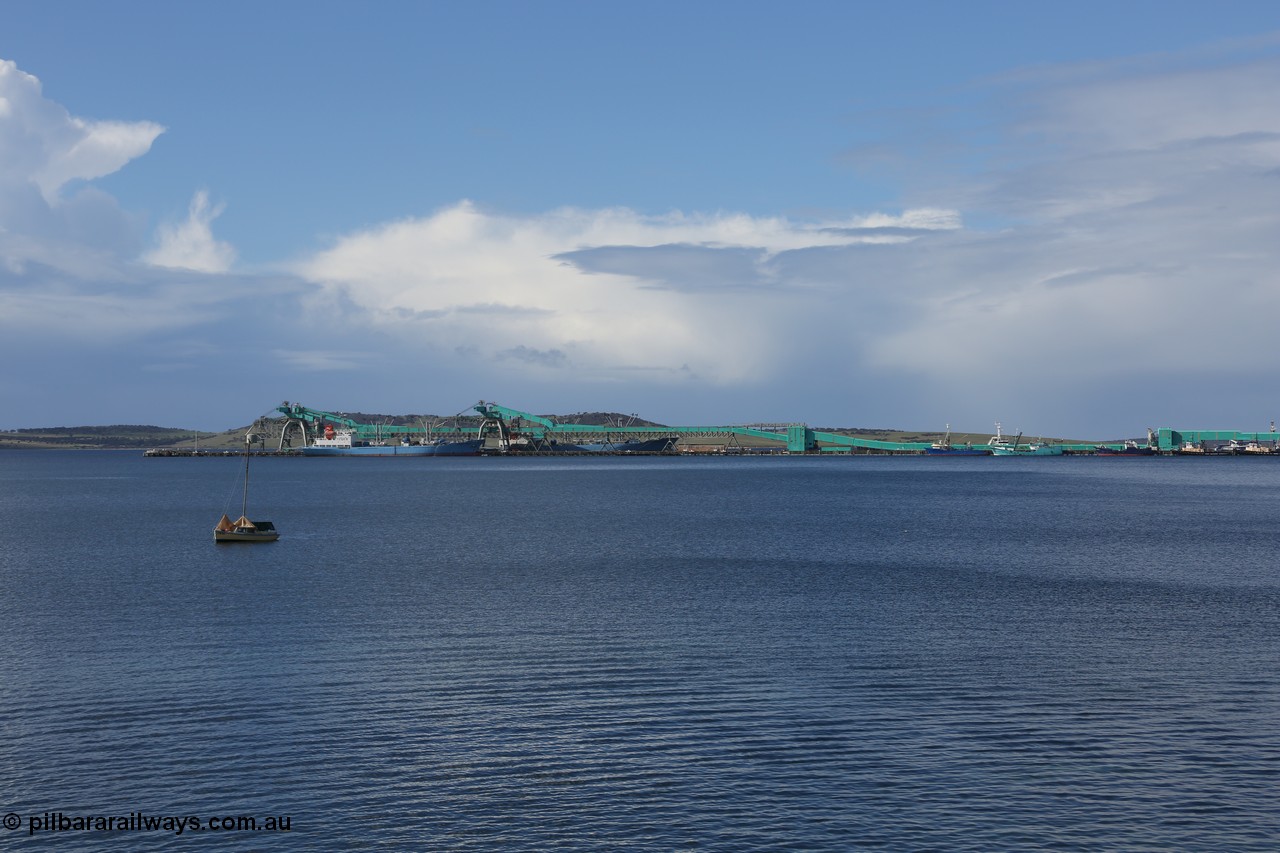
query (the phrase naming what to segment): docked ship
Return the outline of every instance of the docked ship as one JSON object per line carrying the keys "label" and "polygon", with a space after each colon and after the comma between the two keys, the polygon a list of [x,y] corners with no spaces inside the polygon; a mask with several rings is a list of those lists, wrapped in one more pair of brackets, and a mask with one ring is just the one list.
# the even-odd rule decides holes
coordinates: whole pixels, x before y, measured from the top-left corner
{"label": "docked ship", "polygon": [[969,456],[983,456],[990,455],[991,451],[980,447],[975,448],[971,442],[961,445],[954,445],[951,439],[950,427],[948,423],[946,432],[942,440],[933,443],[924,451],[926,455]]}
{"label": "docked ship", "polygon": [[677,441],[673,436],[655,439],[561,445],[557,449],[562,452],[613,453],[655,453],[670,452]]}
{"label": "docked ship", "polygon": [[1095,455],[1102,456],[1148,456],[1155,455],[1155,450],[1149,446],[1139,445],[1134,439],[1124,440],[1123,446],[1119,448],[1108,445],[1097,445],[1094,451]]}
{"label": "docked ship", "polygon": [[1256,440],[1245,441],[1238,439],[1232,439],[1226,443],[1219,445],[1211,451],[1215,455],[1269,455],[1276,452],[1274,444],[1263,444]]}
{"label": "docked ship", "polygon": [[379,457],[450,456],[479,456],[484,440],[446,441],[442,439],[431,442],[414,444],[407,441],[393,442],[372,442],[356,438],[352,430],[335,431],[331,426],[327,426],[323,438],[317,438],[301,450],[303,456],[356,456]]}
{"label": "docked ship", "polygon": [[1064,452],[1062,445],[1053,445],[1041,440],[1036,441],[1025,444],[1021,443],[1022,434],[1018,433],[1016,437],[1011,440],[1001,432],[1001,424],[996,422],[997,434],[989,439],[989,445],[992,455],[999,456],[1061,456]]}

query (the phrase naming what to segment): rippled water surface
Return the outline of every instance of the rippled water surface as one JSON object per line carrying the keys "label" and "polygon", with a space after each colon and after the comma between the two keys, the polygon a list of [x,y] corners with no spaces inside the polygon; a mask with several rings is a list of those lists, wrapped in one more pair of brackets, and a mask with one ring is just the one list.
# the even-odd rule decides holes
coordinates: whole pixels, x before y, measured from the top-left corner
{"label": "rippled water surface", "polygon": [[[254,464],[250,515],[272,519],[284,534],[277,544],[214,546],[210,529],[224,508],[238,509],[236,459],[145,459],[135,452],[0,452],[0,651],[0,808],[22,822],[0,836],[14,850],[1114,850],[1273,850],[1280,846],[1280,461],[1241,459],[396,459],[261,459]],[[289,832],[31,831],[31,818],[55,814],[290,817]]]}

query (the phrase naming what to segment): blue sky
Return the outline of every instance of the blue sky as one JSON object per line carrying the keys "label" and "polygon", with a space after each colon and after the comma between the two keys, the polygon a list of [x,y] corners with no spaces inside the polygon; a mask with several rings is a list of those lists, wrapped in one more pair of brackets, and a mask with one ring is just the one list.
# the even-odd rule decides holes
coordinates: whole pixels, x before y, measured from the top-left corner
{"label": "blue sky", "polygon": [[141,422],[209,430],[240,426],[286,399],[326,410],[453,414],[483,399],[537,412],[623,411],[674,424],[776,422],[988,432],[996,420],[1025,433],[1100,439],[1143,434],[1147,427],[1264,429],[1280,412],[1273,356],[1280,278],[1280,3],[866,4],[857,3],[119,4],[8,1],[0,11],[0,312],[0,428]]}

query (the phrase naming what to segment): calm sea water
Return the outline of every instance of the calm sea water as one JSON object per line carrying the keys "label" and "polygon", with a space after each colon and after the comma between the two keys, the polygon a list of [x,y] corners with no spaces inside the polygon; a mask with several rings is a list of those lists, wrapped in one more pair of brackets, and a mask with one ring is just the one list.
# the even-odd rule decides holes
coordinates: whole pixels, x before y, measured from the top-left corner
{"label": "calm sea water", "polygon": [[[10,850],[974,850],[1277,850],[1280,841],[1280,461],[1241,459],[416,459],[263,459],[254,463],[250,515],[272,519],[285,535],[274,545],[214,546],[210,529],[224,508],[238,509],[238,459],[144,459],[136,452],[0,452],[0,809],[21,822],[0,836]],[[56,824],[58,816],[255,817],[259,830],[32,831],[32,817]],[[263,830],[268,817],[289,818],[289,832]]]}

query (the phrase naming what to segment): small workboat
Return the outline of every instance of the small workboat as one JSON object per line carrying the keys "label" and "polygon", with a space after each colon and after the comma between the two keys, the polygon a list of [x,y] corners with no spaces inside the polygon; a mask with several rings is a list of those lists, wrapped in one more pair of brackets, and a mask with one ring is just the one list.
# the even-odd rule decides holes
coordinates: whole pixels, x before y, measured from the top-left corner
{"label": "small workboat", "polygon": [[1098,456],[1146,456],[1155,455],[1155,450],[1149,446],[1140,446],[1136,440],[1129,439],[1124,441],[1121,447],[1102,444],[1095,446],[1094,454]]}
{"label": "small workboat", "polygon": [[250,433],[245,436],[244,471],[244,480],[241,516],[233,522],[225,512],[214,529],[214,539],[216,543],[233,542],[273,542],[280,537],[271,521],[251,521],[247,515],[247,499],[249,482],[250,445],[254,435]]}
{"label": "small workboat", "polygon": [[1064,455],[1064,448],[1060,445],[1053,445],[1041,439],[1025,444],[1021,443],[1022,434],[1020,431],[1015,438],[1011,440],[1001,432],[1001,424],[996,422],[997,434],[989,439],[989,445],[992,455],[999,456],[1059,456]]}
{"label": "small workboat", "polygon": [[990,455],[990,450],[983,448],[975,448],[971,442],[961,445],[952,444],[950,427],[948,423],[943,440],[932,443],[930,447],[925,449],[925,455],[975,456],[981,456]]}

